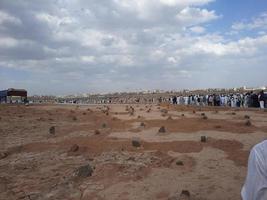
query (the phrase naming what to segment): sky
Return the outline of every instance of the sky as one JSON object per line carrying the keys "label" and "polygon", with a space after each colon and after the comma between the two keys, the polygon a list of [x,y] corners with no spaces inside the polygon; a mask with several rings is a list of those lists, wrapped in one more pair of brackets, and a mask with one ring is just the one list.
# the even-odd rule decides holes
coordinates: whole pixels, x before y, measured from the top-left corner
{"label": "sky", "polygon": [[166,90],[197,89],[202,88],[229,88],[245,86],[267,86],[267,0],[261,0],[21,0],[17,1],[5,0],[0,0],[0,89],[13,88],[23,88],[28,90],[29,94],[46,95],[61,95],[83,93],[99,93],[161,89]]}

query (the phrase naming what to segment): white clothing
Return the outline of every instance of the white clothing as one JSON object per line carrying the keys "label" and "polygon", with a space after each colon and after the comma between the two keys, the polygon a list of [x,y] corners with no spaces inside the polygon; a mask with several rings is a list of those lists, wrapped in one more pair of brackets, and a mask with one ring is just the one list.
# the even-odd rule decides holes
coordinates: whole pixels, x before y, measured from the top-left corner
{"label": "white clothing", "polygon": [[188,105],[189,101],[189,97],[184,97],[185,105]]}
{"label": "white clothing", "polygon": [[264,109],[264,101],[260,101],[260,108],[263,109]]}
{"label": "white clothing", "polygon": [[241,195],[243,200],[267,200],[267,140],[266,140],[262,142],[253,147],[253,148],[250,153],[248,164],[248,170],[246,180],[244,185],[242,189]]}
{"label": "white clothing", "polygon": [[231,107],[235,107],[235,103],[233,98],[231,101]]}

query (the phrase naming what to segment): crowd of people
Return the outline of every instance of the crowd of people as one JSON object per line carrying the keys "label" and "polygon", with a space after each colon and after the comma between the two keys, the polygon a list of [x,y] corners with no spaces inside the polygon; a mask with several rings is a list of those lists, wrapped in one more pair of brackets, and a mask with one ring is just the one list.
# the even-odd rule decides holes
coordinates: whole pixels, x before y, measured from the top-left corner
{"label": "crowd of people", "polygon": [[250,92],[243,94],[215,94],[203,95],[199,94],[199,95],[178,96],[174,96],[170,98],[170,101],[174,104],[183,105],[187,105],[208,106],[221,106],[238,107],[242,107],[246,108],[251,107],[259,108],[259,107],[263,109],[267,107],[266,106],[267,94],[262,91],[258,93],[254,92]]}

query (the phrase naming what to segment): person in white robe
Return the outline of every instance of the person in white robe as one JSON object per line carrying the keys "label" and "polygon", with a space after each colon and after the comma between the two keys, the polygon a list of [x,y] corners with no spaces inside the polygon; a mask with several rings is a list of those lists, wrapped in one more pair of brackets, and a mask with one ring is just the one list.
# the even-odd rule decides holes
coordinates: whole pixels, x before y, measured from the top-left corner
{"label": "person in white robe", "polygon": [[242,199],[245,200],[267,200],[267,140],[264,141],[254,146],[251,151],[249,157],[248,164],[248,168],[246,180],[241,192]]}

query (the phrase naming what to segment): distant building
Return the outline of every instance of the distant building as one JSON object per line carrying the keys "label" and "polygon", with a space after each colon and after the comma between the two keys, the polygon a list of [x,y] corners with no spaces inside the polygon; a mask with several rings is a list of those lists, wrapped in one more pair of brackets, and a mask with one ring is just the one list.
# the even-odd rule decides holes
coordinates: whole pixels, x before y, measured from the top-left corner
{"label": "distant building", "polygon": [[0,102],[11,103],[25,103],[23,102],[27,101],[27,91],[23,89],[19,89],[9,88],[10,89],[0,91]]}
{"label": "distant building", "polygon": [[266,90],[266,87],[264,86],[255,88],[251,87],[247,87],[245,85],[242,89],[246,91],[253,91],[262,90]]}

